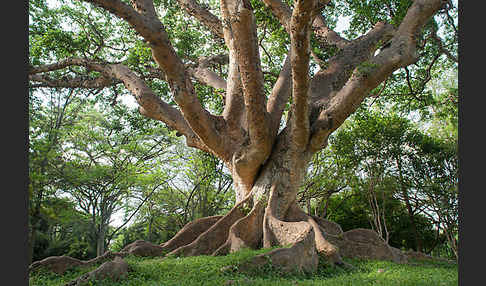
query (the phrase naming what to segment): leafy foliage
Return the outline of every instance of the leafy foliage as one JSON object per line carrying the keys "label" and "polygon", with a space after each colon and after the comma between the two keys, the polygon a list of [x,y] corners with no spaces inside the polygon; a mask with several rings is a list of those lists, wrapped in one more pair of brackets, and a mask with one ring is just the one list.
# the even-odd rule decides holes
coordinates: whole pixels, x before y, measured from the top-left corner
{"label": "leafy foliage", "polygon": [[329,148],[316,155],[310,169],[308,178],[302,190],[301,203],[306,203],[309,213],[325,217],[340,224],[344,231],[356,228],[374,228],[386,239],[389,234],[389,243],[397,248],[416,249],[420,243],[423,251],[430,252],[443,243],[447,235],[446,220],[450,230],[450,246],[452,250],[457,242],[453,239],[457,229],[457,205],[458,201],[457,184],[457,142],[451,137],[447,140],[426,134],[409,120],[396,114],[385,114],[361,108],[345,126],[331,138]]}

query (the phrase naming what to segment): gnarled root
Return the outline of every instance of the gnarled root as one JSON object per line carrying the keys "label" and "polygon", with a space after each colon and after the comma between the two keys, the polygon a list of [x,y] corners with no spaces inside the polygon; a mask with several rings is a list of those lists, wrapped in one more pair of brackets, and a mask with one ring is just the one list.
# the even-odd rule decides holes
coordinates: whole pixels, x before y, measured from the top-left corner
{"label": "gnarled root", "polygon": [[76,267],[88,267],[118,257],[122,258],[130,254],[143,257],[150,256],[161,256],[165,250],[161,246],[142,240],[138,240],[127,245],[119,252],[115,252],[107,251],[102,255],[92,259],[84,261],[68,256],[51,256],[39,261],[34,262],[30,265],[28,270],[29,272],[43,268],[61,275],[67,270]]}
{"label": "gnarled root", "polygon": [[[334,244],[330,242],[325,238],[324,234],[327,228],[322,227],[313,217],[308,215],[304,212],[295,203],[291,205],[288,211],[286,218],[291,221],[296,220],[305,221],[312,226],[315,233],[315,240],[316,248],[318,253],[323,255],[329,262],[338,265],[345,265],[339,253],[339,248]],[[320,224],[324,224],[322,220]]]}
{"label": "gnarled root", "polygon": [[63,274],[66,270],[71,269],[75,267],[87,267],[99,263],[103,261],[110,260],[117,256],[123,257],[127,255],[128,253],[121,252],[119,253],[108,251],[102,255],[92,259],[84,261],[74,258],[67,256],[54,256],[48,257],[42,260],[34,262],[30,265],[28,269],[29,273],[33,271],[38,270],[42,268],[46,269],[58,274]]}
{"label": "gnarled root", "polygon": [[189,244],[195,240],[196,240],[199,235],[203,233],[216,223],[216,222],[222,218],[222,216],[211,216],[209,217],[201,218],[188,223],[171,239],[165,243],[161,244],[162,247],[165,251],[170,252],[182,246]]}
{"label": "gnarled root", "polygon": [[[314,272],[317,268],[319,259],[316,250],[314,232],[313,228],[307,223],[300,224],[305,228],[300,228],[299,236],[295,236],[297,240],[288,248],[281,248],[256,256],[248,262],[242,265],[241,268],[244,272],[250,269],[260,268],[267,264],[280,269],[285,272]],[[293,227],[287,228],[283,227],[282,229],[290,229]]]}
{"label": "gnarled root", "polygon": [[121,257],[117,256],[113,261],[108,261],[104,263],[96,269],[81,276],[65,284],[65,286],[76,286],[91,285],[90,283],[94,281],[110,278],[115,281],[125,277],[129,269],[129,265]]}
{"label": "gnarled root", "polygon": [[258,201],[253,207],[249,214],[235,222],[230,228],[226,242],[217,249],[212,255],[223,255],[237,251],[243,248],[249,248],[256,249],[260,247],[263,233],[262,229],[265,206],[264,202]]}
{"label": "gnarled root", "polygon": [[407,261],[406,256],[401,251],[390,246],[374,231],[369,229],[354,229],[345,232],[339,236],[328,235],[327,239],[339,247],[341,255],[345,257],[349,257],[367,259],[389,260],[398,263],[402,263]]}
{"label": "gnarled root", "polygon": [[266,208],[263,221],[263,246],[268,247],[280,245],[281,246],[291,245],[289,248],[285,248],[277,249],[262,255],[257,256],[251,261],[255,265],[259,265],[265,261],[270,262],[272,266],[278,267],[285,271],[298,271],[313,272],[317,269],[318,261],[318,257],[316,249],[316,234],[314,229],[310,223],[303,220],[307,217],[298,212],[295,212],[294,221],[284,221],[280,219],[275,215],[278,204],[276,192],[272,189],[268,205]]}
{"label": "gnarled root", "polygon": [[187,245],[181,246],[170,252],[166,255],[183,256],[211,255],[224,244],[228,237],[230,227],[238,220],[246,216],[246,210],[249,209],[252,202],[250,194],[235,206],[225,215],[221,218],[208,229],[197,237],[196,239]]}
{"label": "gnarled root", "polygon": [[161,256],[164,252],[164,248],[162,246],[154,244],[153,243],[142,240],[138,240],[136,241],[131,243],[125,246],[121,251],[123,253],[132,254],[136,256],[147,257]]}

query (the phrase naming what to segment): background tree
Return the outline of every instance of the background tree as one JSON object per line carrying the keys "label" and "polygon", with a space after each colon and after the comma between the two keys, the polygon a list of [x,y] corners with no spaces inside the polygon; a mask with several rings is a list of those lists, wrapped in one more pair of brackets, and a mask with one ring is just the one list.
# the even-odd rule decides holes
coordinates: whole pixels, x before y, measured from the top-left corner
{"label": "background tree", "polygon": [[[169,240],[185,225],[191,221],[208,216],[224,215],[234,204],[234,195],[231,188],[231,176],[224,170],[220,161],[208,154],[195,150],[189,150],[185,147],[178,145],[170,162],[165,163],[166,167],[171,169],[170,173],[172,177],[158,191],[151,195],[147,202],[143,205],[130,226],[123,229],[113,246],[113,250],[119,250],[136,240],[143,239],[157,244],[161,244]],[[147,195],[142,194],[140,200]]]}
{"label": "background tree", "polygon": [[458,217],[458,171],[457,142],[451,141],[441,141],[436,138],[425,136],[419,142],[419,152],[412,159],[412,167],[414,171],[413,181],[412,183],[418,194],[416,197],[417,203],[423,207],[423,211],[436,226],[444,235],[456,259],[458,258],[458,228],[459,224]]}
{"label": "background tree", "polygon": [[114,114],[100,113],[95,107],[85,106],[84,110],[79,119],[74,124],[72,129],[66,137],[65,143],[62,147],[62,163],[57,166],[59,188],[75,200],[83,213],[90,217],[93,235],[96,239],[96,252],[98,256],[103,254],[107,243],[106,239],[109,235],[108,228],[113,214],[122,208],[125,200],[133,196],[135,192],[156,188],[164,181],[164,173],[154,171],[162,158],[163,153],[170,141],[161,141],[171,137],[165,136],[166,130],[154,127],[150,131],[147,125],[141,130],[134,126],[127,120],[130,116],[118,106]]}
{"label": "background tree", "polygon": [[[363,227],[370,227],[382,234],[384,239],[390,238],[393,246],[410,248],[430,253],[443,237],[438,233],[445,231],[438,223],[436,211],[430,209],[435,205],[457,216],[457,151],[454,140],[444,140],[427,134],[409,120],[393,114],[383,114],[361,108],[346,125],[331,138],[329,150],[332,154],[334,163],[340,163],[344,170],[331,176],[333,181],[347,182],[343,188],[345,193],[333,198],[327,203],[331,216],[332,220],[340,223],[344,229]],[[350,213],[346,213],[344,209],[339,210],[335,208],[351,208]],[[364,220],[369,215],[370,224]],[[442,198],[434,197],[440,193]],[[454,221],[450,215],[448,221]],[[355,222],[349,217],[356,217]],[[407,225],[406,229],[400,228]],[[368,204],[368,208],[362,207]],[[443,205],[447,201],[447,206]],[[345,221],[348,216],[349,221]]]}
{"label": "background tree", "polygon": [[65,134],[72,126],[74,121],[77,117],[80,109],[86,100],[77,96],[77,91],[71,89],[64,91],[56,90],[40,93],[39,97],[34,96],[31,90],[29,94],[30,99],[29,104],[29,215],[29,244],[28,249],[29,257],[29,261],[32,261],[34,248],[36,243],[38,230],[39,230],[42,218],[42,209],[46,207],[45,202],[54,196],[56,190],[53,186],[53,179],[54,167],[58,160],[61,151],[61,147],[65,140]]}
{"label": "background tree", "polygon": [[91,225],[88,217],[76,209],[76,204],[65,198],[50,197],[44,201],[40,214],[40,222],[34,247],[33,256],[34,261],[40,260],[46,257],[55,256],[66,255],[80,259],[88,259],[96,256],[95,240],[92,236],[90,230]]}
{"label": "background tree", "polygon": [[[186,144],[212,154],[224,162],[233,177],[236,205],[207,231],[193,241],[186,241],[171,253],[177,255],[222,254],[242,248],[291,244],[291,248],[278,249],[275,255],[285,252],[296,252],[299,247],[307,247],[312,255],[298,266],[311,270],[316,267],[314,250],[323,253],[330,261],[341,264],[340,254],[325,238],[316,221],[297,206],[296,197],[309,162],[315,153],[326,147],[329,135],[339,127],[375,89],[397,70],[416,64],[426,74],[437,58],[439,42],[423,41],[434,32],[434,27],[452,24],[435,22],[434,15],[454,9],[449,1],[435,0],[365,2],[347,1],[355,17],[372,16],[362,25],[354,25],[346,39],[334,32],[328,24],[325,9],[332,9],[328,1],[294,1],[291,5],[279,0],[249,1],[222,1],[206,6],[193,1],[177,1],[180,7],[200,23],[190,22],[180,29],[175,1],[119,1],[89,0],[89,5],[76,1],[60,8],[70,20],[89,19],[90,25],[79,21],[69,30],[56,26],[55,31],[40,31],[35,39],[46,43],[40,50],[50,45],[65,46],[65,50],[54,49],[51,57],[32,59],[29,78],[33,86],[101,88],[116,85],[131,93],[139,105],[139,111],[144,116],[161,121],[186,139]],[[273,71],[260,55],[261,35],[267,32],[285,33],[287,45],[281,41],[268,59],[279,73],[274,83],[264,72]],[[209,88],[224,90],[224,100],[214,107],[212,98],[199,97]],[[315,60],[322,64],[314,70],[310,69],[311,51],[319,51]],[[392,13],[382,15],[376,4],[389,4]],[[294,237],[287,235],[289,228],[300,234]],[[223,64],[227,65],[225,71],[213,69]],[[119,49],[129,45],[128,55]],[[89,36],[103,30],[96,39]],[[49,42],[50,37],[63,40]],[[287,103],[290,107],[283,117]],[[273,17],[262,17],[269,12]],[[168,84],[157,84],[161,80]]]}
{"label": "background tree", "polygon": [[347,189],[352,183],[348,180],[352,178],[354,170],[346,165],[343,161],[345,158],[330,150],[330,148],[326,148],[315,155],[309,165],[309,169],[307,173],[302,187],[298,195],[298,200],[301,206],[305,208],[308,214],[318,216],[323,218],[327,218],[328,214],[330,197],[341,191]]}
{"label": "background tree", "polygon": [[333,144],[338,152],[343,156],[350,158],[349,160],[354,165],[356,173],[367,178],[368,192],[370,195],[370,205],[374,211],[374,221],[373,225],[379,233],[385,232],[386,222],[379,222],[385,217],[381,214],[385,205],[379,206],[376,201],[376,196],[374,188],[381,183],[384,178],[390,176],[394,177],[396,192],[395,196],[399,196],[406,206],[409,215],[410,225],[410,231],[415,234],[416,243],[414,249],[422,251],[422,240],[418,233],[417,227],[415,223],[415,216],[417,212],[417,205],[413,206],[410,198],[411,194],[409,181],[414,174],[407,171],[404,161],[411,151],[412,138],[415,134],[409,122],[405,119],[396,116],[382,116],[376,113],[361,112],[356,114],[355,120],[351,126],[337,135]]}

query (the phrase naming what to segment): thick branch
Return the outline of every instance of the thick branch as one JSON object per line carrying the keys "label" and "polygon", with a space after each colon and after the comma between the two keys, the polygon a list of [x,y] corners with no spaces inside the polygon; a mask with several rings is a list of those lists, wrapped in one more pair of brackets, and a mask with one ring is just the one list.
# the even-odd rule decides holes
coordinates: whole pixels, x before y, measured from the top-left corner
{"label": "thick branch", "polygon": [[218,89],[226,90],[227,84],[227,82],[216,73],[207,68],[195,67],[197,68],[188,68],[187,72],[191,76],[195,78],[199,82],[211,87]]}
{"label": "thick branch", "polygon": [[316,106],[321,106],[326,104],[332,95],[332,93],[341,89],[348,79],[353,69],[363,62],[369,59],[376,50],[380,42],[385,42],[392,38],[395,31],[393,26],[379,21],[368,33],[354,40],[348,44],[336,55],[329,60],[327,68],[318,72],[311,81],[311,90],[312,102],[317,102]]}
{"label": "thick branch", "polygon": [[209,69],[209,66],[216,64],[227,64],[229,59],[228,55],[215,55],[217,56],[206,57],[202,57],[198,59],[198,66],[194,68],[188,68],[188,73],[202,83],[217,89],[221,89],[226,90],[227,82],[221,77],[216,73]]}
{"label": "thick branch", "polygon": [[290,58],[290,52],[286,58],[283,66],[279,74],[276,82],[273,87],[272,91],[267,103],[267,111],[270,115],[272,123],[271,129],[274,137],[277,133],[279,128],[281,118],[286,105],[291,94],[292,86],[292,78]]}
{"label": "thick branch", "polygon": [[317,15],[314,20],[312,27],[314,34],[319,41],[322,47],[331,46],[335,46],[341,49],[345,47],[349,42],[348,40],[342,37],[337,33],[333,30],[328,27],[324,17],[321,15]]}
{"label": "thick branch", "polygon": [[188,145],[196,147],[206,151],[208,150],[206,146],[200,142],[199,138],[194,134],[192,130],[187,124],[185,119],[180,111],[169,105],[156,96],[150,88],[144,82],[125,66],[119,64],[107,66],[109,74],[116,78],[122,80],[125,86],[134,96],[140,106],[139,110],[142,115],[164,122],[172,128],[177,130],[181,133],[186,136]]}
{"label": "thick branch", "polygon": [[33,74],[28,76],[30,81],[38,82],[29,86],[34,87],[49,87],[53,88],[57,87],[64,88],[91,88],[98,89],[107,87],[112,86],[120,82],[107,77],[102,76],[94,78],[86,77],[63,77],[62,79],[58,79],[52,78],[46,75]]}
{"label": "thick branch", "polygon": [[267,7],[269,7],[272,12],[272,13],[279,21],[281,25],[285,28],[288,33],[290,33],[290,21],[292,13],[292,12],[289,6],[285,3],[280,0],[263,0],[263,1]]}
{"label": "thick branch", "polygon": [[439,0],[416,0],[409,9],[405,17],[391,41],[390,47],[384,49],[377,55],[373,57],[363,65],[354,70],[353,74],[344,86],[330,100],[329,107],[322,111],[312,127],[313,133],[310,146],[311,151],[317,151],[323,146],[328,135],[339,127],[349,115],[355,111],[367,95],[369,91],[376,87],[397,69],[409,65],[417,60],[416,47],[416,34],[430,17],[439,10],[445,1]]}
{"label": "thick branch", "polygon": [[[268,158],[273,142],[270,131],[270,118],[266,110],[266,105],[264,91],[264,80],[261,66],[256,29],[255,17],[249,1],[221,0],[221,7],[222,13],[225,24],[225,40],[228,46],[235,53],[230,53],[230,61],[233,65],[230,66],[231,76],[235,79],[230,100],[238,100],[238,88],[240,87],[240,80],[245,106],[246,121],[248,136],[248,140],[239,151],[233,155],[233,163],[236,172],[246,178],[245,182],[240,182],[248,191],[251,187],[255,176],[262,162]],[[239,106],[235,106],[240,115],[243,112]],[[236,62],[238,66],[233,66]],[[234,102],[238,105],[238,101]]]}
{"label": "thick branch", "polygon": [[223,29],[221,21],[214,15],[194,0],[178,0],[179,5],[184,8],[187,13],[197,19],[203,24],[215,35],[220,38],[224,38]]}
{"label": "thick branch", "polygon": [[256,160],[263,161],[269,153],[271,146],[271,141],[269,137],[269,122],[265,106],[264,83],[263,73],[261,67],[260,56],[258,46],[255,18],[249,1],[245,0],[242,4],[237,1],[227,1],[228,10],[230,15],[230,24],[236,52],[245,101],[248,125],[248,130],[251,144],[261,150],[262,157]]}
{"label": "thick branch", "polygon": [[156,15],[153,5],[153,1],[144,0],[132,1],[134,8],[118,0],[84,0],[98,5],[126,21],[143,37],[148,41],[151,47],[153,58],[165,73],[167,82],[168,82],[174,95],[174,99],[180,108],[185,119],[192,129],[204,143],[207,146],[220,158],[228,158],[226,147],[221,144],[221,137],[216,128],[216,119],[211,116],[202,106],[197,97],[191,81],[181,60],[177,55],[169,40],[168,35],[164,27]]}
{"label": "thick branch", "polygon": [[311,21],[314,19],[312,13],[315,8],[317,1],[308,1],[297,1],[293,10],[290,24],[291,52],[292,82],[292,95],[293,101],[291,107],[292,114],[291,117],[291,137],[295,147],[299,150],[303,150],[307,144],[309,135],[309,105],[308,101],[309,85],[309,74]]}
{"label": "thick branch", "polygon": [[241,128],[247,130],[246,122],[244,117],[245,113],[245,107],[243,95],[243,89],[239,70],[238,63],[236,56],[236,51],[230,47],[234,46],[233,45],[233,39],[229,39],[230,57],[228,66],[227,85],[226,95],[225,102],[225,107],[223,112],[223,116],[226,121],[227,122],[231,132],[235,133],[236,136],[238,136]]}

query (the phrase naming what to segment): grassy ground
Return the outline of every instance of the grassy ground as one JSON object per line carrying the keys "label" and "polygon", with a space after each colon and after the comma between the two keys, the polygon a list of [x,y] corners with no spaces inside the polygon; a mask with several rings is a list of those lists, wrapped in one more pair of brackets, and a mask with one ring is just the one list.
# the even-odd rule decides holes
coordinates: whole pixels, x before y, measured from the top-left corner
{"label": "grassy ground", "polygon": [[[312,275],[300,274],[286,275],[271,269],[265,269],[249,274],[245,274],[235,271],[238,264],[257,254],[265,251],[263,250],[256,251],[244,250],[237,253],[220,257],[203,256],[183,258],[147,258],[127,257],[126,260],[132,269],[127,278],[119,282],[105,281],[91,284],[98,286],[145,286],[168,285],[180,286],[189,285],[290,285],[310,285],[341,286],[350,285],[354,286],[373,285],[397,285],[401,286],[424,285],[445,286],[458,284],[458,265],[445,262],[413,262],[406,264],[398,264],[390,262],[379,261],[345,260],[356,267],[352,270],[345,270],[341,268],[320,265],[318,271]],[[46,286],[63,285],[78,276],[95,268],[95,267],[82,269],[72,270],[63,275],[43,272],[34,273],[30,278],[30,286]]]}

